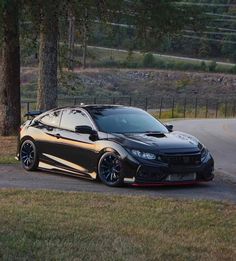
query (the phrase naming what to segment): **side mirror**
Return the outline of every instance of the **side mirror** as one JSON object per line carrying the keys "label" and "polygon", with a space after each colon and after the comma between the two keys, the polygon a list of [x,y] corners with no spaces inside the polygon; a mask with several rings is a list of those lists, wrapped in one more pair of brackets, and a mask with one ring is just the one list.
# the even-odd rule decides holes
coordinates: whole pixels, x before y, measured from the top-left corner
{"label": "side mirror", "polygon": [[83,134],[88,134],[90,135],[89,139],[93,141],[99,140],[98,139],[98,135],[97,131],[92,129],[90,126],[83,125],[81,126],[76,126],[75,128],[75,132]]}
{"label": "side mirror", "polygon": [[75,132],[83,134],[93,134],[97,131],[95,131],[89,126],[83,125],[81,126],[76,126],[75,128]]}
{"label": "side mirror", "polygon": [[168,130],[169,132],[173,132],[173,127],[175,127],[171,124],[165,124],[165,126]]}

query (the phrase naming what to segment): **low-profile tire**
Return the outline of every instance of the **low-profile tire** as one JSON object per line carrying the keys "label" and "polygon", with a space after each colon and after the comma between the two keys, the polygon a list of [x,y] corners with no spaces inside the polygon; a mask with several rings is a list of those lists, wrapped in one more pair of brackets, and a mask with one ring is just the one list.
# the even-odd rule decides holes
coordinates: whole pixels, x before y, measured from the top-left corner
{"label": "low-profile tire", "polygon": [[28,139],[21,144],[20,151],[20,157],[21,163],[24,169],[28,171],[32,171],[37,169],[39,163],[37,151],[36,147],[33,141]]}
{"label": "low-profile tire", "polygon": [[113,152],[105,152],[101,157],[98,164],[98,175],[101,181],[106,185],[114,187],[123,185],[123,181],[122,166],[122,162],[120,157],[117,153]]}

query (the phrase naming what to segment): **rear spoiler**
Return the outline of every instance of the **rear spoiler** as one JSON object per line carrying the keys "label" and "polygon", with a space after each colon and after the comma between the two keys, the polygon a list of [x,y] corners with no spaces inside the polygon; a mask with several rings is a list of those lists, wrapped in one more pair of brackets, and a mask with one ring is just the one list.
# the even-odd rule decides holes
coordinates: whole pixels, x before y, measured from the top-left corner
{"label": "rear spoiler", "polygon": [[27,112],[24,116],[25,117],[32,117],[33,118],[43,113],[45,111],[31,111]]}

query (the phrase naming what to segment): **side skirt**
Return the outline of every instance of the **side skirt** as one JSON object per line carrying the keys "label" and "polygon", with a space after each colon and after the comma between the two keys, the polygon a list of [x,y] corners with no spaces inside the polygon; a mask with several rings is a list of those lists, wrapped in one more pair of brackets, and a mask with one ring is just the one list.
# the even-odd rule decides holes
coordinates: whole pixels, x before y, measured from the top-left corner
{"label": "side skirt", "polygon": [[55,166],[52,165],[41,161],[40,160],[38,168],[42,170],[54,173],[61,174],[69,176],[78,177],[90,180],[95,180],[95,178],[91,175],[73,171],[66,169]]}

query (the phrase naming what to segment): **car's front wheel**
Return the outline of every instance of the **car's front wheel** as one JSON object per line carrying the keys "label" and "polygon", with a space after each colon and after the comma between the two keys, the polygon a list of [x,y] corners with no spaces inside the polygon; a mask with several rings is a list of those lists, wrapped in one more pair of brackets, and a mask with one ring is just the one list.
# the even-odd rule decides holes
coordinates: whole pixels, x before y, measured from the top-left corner
{"label": "car's front wheel", "polygon": [[98,173],[99,177],[103,183],[109,186],[120,186],[123,184],[122,165],[121,159],[119,155],[114,152],[105,152],[101,157],[98,164]]}
{"label": "car's front wheel", "polygon": [[36,147],[33,141],[29,140],[25,140],[22,144],[20,150],[20,157],[23,168],[27,170],[28,171],[36,170],[38,166],[39,163],[38,158]]}

